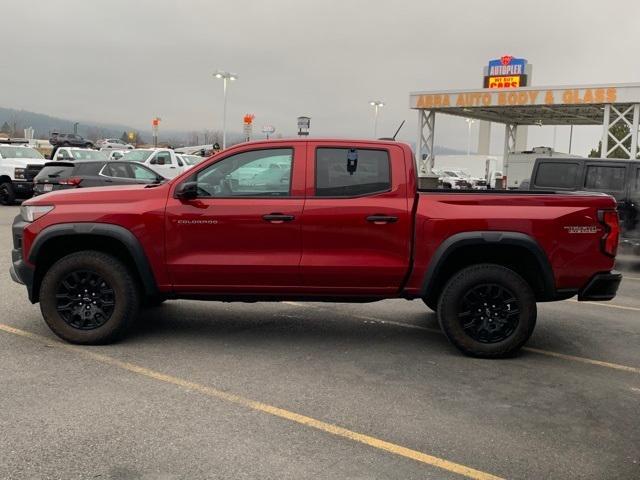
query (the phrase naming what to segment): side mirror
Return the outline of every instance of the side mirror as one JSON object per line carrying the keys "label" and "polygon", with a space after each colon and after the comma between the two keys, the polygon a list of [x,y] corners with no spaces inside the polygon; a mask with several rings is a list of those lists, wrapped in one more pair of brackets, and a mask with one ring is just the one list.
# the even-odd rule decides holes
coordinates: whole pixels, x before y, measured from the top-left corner
{"label": "side mirror", "polygon": [[175,193],[175,197],[179,199],[186,200],[191,200],[197,198],[198,191],[197,182],[189,181],[191,182],[185,182],[180,185],[177,189]]}
{"label": "side mirror", "polygon": [[158,175],[155,180],[157,184],[158,183],[164,183],[165,179],[165,178],[159,175]]}

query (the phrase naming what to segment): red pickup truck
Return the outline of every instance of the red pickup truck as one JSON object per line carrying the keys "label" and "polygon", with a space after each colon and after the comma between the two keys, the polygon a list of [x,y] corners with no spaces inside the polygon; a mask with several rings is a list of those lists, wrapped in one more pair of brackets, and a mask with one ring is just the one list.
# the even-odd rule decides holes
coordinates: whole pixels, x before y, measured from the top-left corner
{"label": "red pickup truck", "polygon": [[26,201],[13,225],[13,279],[26,285],[30,302],[40,302],[43,317],[55,334],[72,343],[95,344],[110,342],[122,336],[141,307],[175,298],[227,301],[281,301],[287,299],[340,302],[367,302],[390,298],[419,299],[437,313],[442,330],[456,347],[468,355],[499,358],[513,353],[529,339],[536,323],[536,302],[562,300],[577,295],[579,300],[608,300],[614,297],[622,276],[613,270],[619,230],[615,199],[605,194],[510,191],[419,190],[410,146],[392,141],[308,140],[292,139],[240,144],[212,157],[165,184],[82,189],[51,193]]}

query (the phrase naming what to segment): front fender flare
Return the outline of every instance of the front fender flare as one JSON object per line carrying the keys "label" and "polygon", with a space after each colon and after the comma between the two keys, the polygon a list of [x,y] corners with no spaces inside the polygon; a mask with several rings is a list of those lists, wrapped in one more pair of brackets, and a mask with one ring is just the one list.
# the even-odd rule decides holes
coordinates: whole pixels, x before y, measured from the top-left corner
{"label": "front fender flare", "polygon": [[146,295],[158,295],[158,289],[156,280],[147,257],[139,240],[132,232],[122,226],[104,223],[83,222],[79,223],[66,223],[58,224],[47,227],[38,233],[30,249],[28,261],[36,266],[36,260],[40,251],[47,242],[54,238],[65,236],[86,235],[91,235],[111,238],[123,244],[131,256],[141,280]]}

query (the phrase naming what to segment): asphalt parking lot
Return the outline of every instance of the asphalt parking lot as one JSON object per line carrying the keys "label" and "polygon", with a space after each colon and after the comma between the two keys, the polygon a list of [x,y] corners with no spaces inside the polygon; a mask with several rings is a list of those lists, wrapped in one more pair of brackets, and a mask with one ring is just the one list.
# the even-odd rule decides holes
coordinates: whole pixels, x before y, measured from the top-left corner
{"label": "asphalt parking lot", "polygon": [[101,347],[72,347],[58,341],[42,321],[38,306],[29,304],[23,287],[10,281],[10,225],[18,207],[0,207],[0,374],[0,479],[65,479],[284,478],[353,479],[394,478],[627,479],[640,478],[640,259],[623,255],[618,263],[625,276],[618,297],[609,303],[580,303],[573,301],[539,305],[538,326],[529,344],[517,358],[493,361],[462,357],[439,332],[435,315],[420,302],[390,301],[361,305],[297,303],[233,304],[175,301],[142,313],[132,335],[119,344]]}

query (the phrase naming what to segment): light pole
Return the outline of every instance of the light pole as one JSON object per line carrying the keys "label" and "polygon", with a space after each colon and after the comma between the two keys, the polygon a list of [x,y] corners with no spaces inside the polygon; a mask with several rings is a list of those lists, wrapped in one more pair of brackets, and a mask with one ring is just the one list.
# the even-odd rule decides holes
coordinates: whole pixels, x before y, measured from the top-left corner
{"label": "light pole", "polygon": [[471,132],[472,124],[476,122],[475,121],[474,119],[466,118],[466,121],[468,125],[468,132],[467,153],[467,160],[469,160],[471,147]]}
{"label": "light pole", "polygon": [[223,80],[223,93],[224,97],[223,102],[223,143],[222,148],[225,149],[226,147],[226,121],[227,99],[227,81],[234,81],[239,78],[237,75],[229,72],[219,70],[213,75],[217,78]]}
{"label": "light pole", "polygon": [[369,102],[369,104],[374,107],[374,138],[377,138],[377,128],[379,109],[385,105],[382,101],[377,100],[373,100]]}

